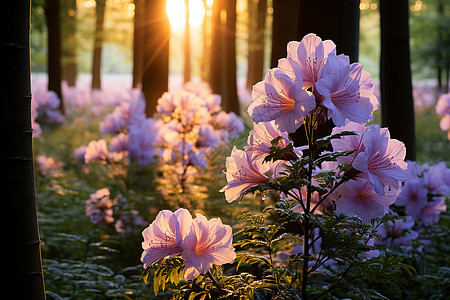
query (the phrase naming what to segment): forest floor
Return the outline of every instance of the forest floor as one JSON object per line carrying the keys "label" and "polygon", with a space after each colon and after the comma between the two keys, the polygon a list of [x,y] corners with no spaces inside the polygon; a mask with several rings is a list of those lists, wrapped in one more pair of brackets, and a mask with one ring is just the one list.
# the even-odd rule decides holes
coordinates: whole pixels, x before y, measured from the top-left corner
{"label": "forest floor", "polygon": [[[142,231],[154,218],[160,209],[171,209],[177,206],[179,200],[172,198],[168,201],[161,196],[160,186],[166,184],[155,177],[155,166],[140,168],[129,166],[129,186],[123,188],[123,182],[115,176],[114,171],[100,164],[86,165],[73,158],[74,149],[91,141],[101,138],[99,124],[104,116],[113,110],[114,104],[95,115],[84,110],[70,109],[63,124],[41,124],[42,134],[34,140],[35,157],[43,156],[55,160],[52,168],[36,163],[36,181],[38,212],[47,295],[49,299],[108,299],[112,298],[133,299],[148,298],[153,292],[138,278],[143,269],[139,259],[141,253]],[[225,159],[231,152],[232,146],[219,148],[208,161],[208,166],[195,180],[194,184],[198,188],[193,196],[200,200],[193,204],[194,212],[202,212],[210,218],[220,216],[224,223],[239,227],[238,216],[245,210],[257,209],[260,204],[259,199],[249,199],[245,207],[237,202],[228,204],[220,190],[226,183],[223,171],[225,167]],[[428,81],[415,84],[417,155],[417,161],[422,164],[426,162],[432,164],[443,161],[450,167],[450,143],[439,127],[439,119],[434,110],[435,97]],[[113,226],[99,226],[92,224],[85,214],[85,202],[92,193],[106,186],[116,198],[126,197],[140,213],[147,225],[137,226],[128,232],[118,233]],[[131,85],[131,77],[120,75],[107,75],[103,77],[105,97],[116,97],[115,103],[120,102],[120,97]],[[243,114],[247,114],[245,108],[251,100],[251,94],[243,88],[245,84],[244,80],[240,80],[238,85]],[[232,142],[240,149],[245,144],[250,123],[245,117],[248,129],[239,138]],[[86,75],[81,75],[78,88],[88,90],[90,78]],[[33,89],[44,83],[46,78],[39,74],[33,74]],[[170,89],[176,89],[182,85],[181,77],[171,77],[170,82]],[[380,114],[376,113],[375,120],[379,124]],[[166,294],[162,293],[158,299]]]}

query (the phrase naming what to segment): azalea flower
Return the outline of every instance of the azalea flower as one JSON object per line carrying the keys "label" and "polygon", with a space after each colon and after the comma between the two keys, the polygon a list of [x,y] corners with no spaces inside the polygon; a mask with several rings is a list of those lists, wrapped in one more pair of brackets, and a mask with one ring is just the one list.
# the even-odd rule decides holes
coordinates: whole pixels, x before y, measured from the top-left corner
{"label": "azalea flower", "polygon": [[336,201],[336,209],[349,216],[357,216],[362,219],[365,223],[369,223],[371,219],[378,217],[383,217],[389,210],[389,206],[395,202],[399,191],[394,189],[388,190],[387,187],[384,195],[380,195],[371,189],[371,184],[368,180],[362,179],[355,180],[350,180],[337,188],[336,191],[340,196]]}
{"label": "azalea flower", "polygon": [[435,223],[437,223],[439,220],[440,213],[444,212],[448,209],[447,208],[445,201],[445,197],[433,197],[432,201],[427,202],[425,206],[422,208],[420,213],[417,217],[423,225],[429,225]]}
{"label": "azalea flower", "polygon": [[114,221],[113,214],[113,208],[112,210],[113,203],[109,196],[110,196],[110,192],[108,188],[103,188],[98,190],[94,193],[90,195],[88,200],[86,200],[85,206],[85,210],[86,214],[90,219],[92,223],[97,224],[109,224]]}
{"label": "azalea flower", "polygon": [[156,140],[160,130],[162,126],[162,121],[150,118],[135,122],[131,124],[129,128],[128,141],[128,149],[130,158],[135,159],[139,165],[146,165],[154,161],[155,152],[157,148],[156,144]]}
{"label": "azalea flower", "polygon": [[230,157],[226,157],[226,178],[228,183],[225,187],[221,189],[221,192],[225,192],[226,201],[231,202],[237,199],[241,193],[256,185],[270,181],[270,173],[272,173],[273,165],[270,163],[262,163],[262,161],[250,151],[245,151],[239,150],[234,146]]}
{"label": "azalea flower", "polygon": [[383,239],[380,243],[389,246],[387,247],[397,248],[401,246],[411,246],[412,240],[416,239],[419,235],[413,228],[415,223],[411,216],[406,216],[406,221],[399,219],[394,220],[394,222],[388,221],[378,228],[378,232]]}
{"label": "azalea flower", "polygon": [[303,78],[302,87],[305,88],[313,87],[319,78],[320,73],[327,60],[328,54],[334,54],[336,46],[331,40],[322,41],[322,39],[313,33],[309,33],[300,42],[294,41],[289,42],[287,46],[287,58],[281,59],[279,60],[278,67],[290,76]]}
{"label": "azalea flower", "polygon": [[442,116],[442,118],[440,122],[440,126],[441,130],[446,131],[447,131],[447,137],[449,141],[450,139],[450,93],[448,93],[440,96],[436,105],[435,109],[437,114],[441,116]]}
{"label": "azalea flower", "polygon": [[362,65],[358,63],[349,64],[349,58],[343,55],[337,56],[334,54],[329,54],[326,64],[321,71],[320,78],[315,84],[317,91],[323,100],[322,105],[328,109],[328,118],[332,118],[335,126],[344,126],[346,119],[358,123],[365,123],[373,120],[372,112],[378,108],[378,101],[373,94],[373,81],[370,74],[362,69]]}
{"label": "azalea flower", "polygon": [[264,81],[259,82],[253,87],[252,96],[253,101],[249,106],[248,111],[254,122],[268,122],[274,120],[281,131],[293,132],[303,124],[303,119],[316,107],[314,95],[302,89],[302,78],[300,74],[293,80],[288,75],[279,69],[270,69],[267,73]]}
{"label": "azalea flower", "polygon": [[176,255],[181,254],[183,250],[181,246],[181,242],[186,235],[192,224],[192,218],[190,214],[186,209],[181,208],[174,212],[167,210],[163,210],[159,212],[156,218],[142,233],[144,240],[142,243],[143,252],[140,260],[144,263],[144,268],[146,268],[155,262],[167,256],[172,257]]}
{"label": "azalea flower", "polygon": [[232,230],[230,226],[222,224],[221,218],[214,218],[208,221],[205,216],[198,213],[193,221],[189,231],[181,242],[182,256],[185,262],[185,269],[184,278],[187,280],[193,280],[200,274],[205,274],[209,271],[213,264],[220,265],[233,262],[236,256],[232,243]]}
{"label": "azalea flower", "polygon": [[[224,128],[224,132],[228,132],[229,136],[233,138],[237,138],[242,131],[244,131],[245,127],[243,120],[233,112],[228,113],[224,111],[220,111],[218,114],[214,115],[214,119],[218,124]],[[226,138],[225,141],[228,142],[228,138]]]}
{"label": "azalea flower", "polygon": [[[272,140],[281,136],[282,138],[278,141],[277,147],[284,148],[289,144],[293,143],[290,139],[287,132],[281,132],[272,120],[271,122],[267,122],[253,123],[253,130],[250,131],[248,139],[248,144],[245,148],[246,151],[252,151],[254,155],[258,158],[263,158],[269,154],[272,146]],[[302,152],[297,148],[295,152],[298,157],[302,157]]]}
{"label": "azalea flower", "polygon": [[104,161],[108,159],[109,156],[106,141],[107,140],[101,139],[97,141],[94,140],[89,142],[89,143],[86,149],[85,156],[85,163],[89,163],[96,160]]}
{"label": "azalea flower", "polygon": [[405,161],[406,149],[403,143],[395,139],[390,139],[390,134],[387,128],[380,128],[379,124],[374,124],[367,127],[362,137],[361,141],[364,146],[364,150],[357,155],[352,163],[352,167],[364,173],[363,175],[368,178],[371,184],[371,188],[380,195],[384,195],[384,188],[388,186],[399,190],[399,181],[403,182],[407,180],[407,175],[405,171],[407,169],[407,165]]}
{"label": "azalea flower", "polygon": [[413,178],[406,181],[403,186],[398,198],[394,204],[400,206],[405,206],[405,213],[410,216],[417,217],[420,213],[423,208],[427,205],[427,199],[428,191],[424,185],[424,182],[422,178]]}

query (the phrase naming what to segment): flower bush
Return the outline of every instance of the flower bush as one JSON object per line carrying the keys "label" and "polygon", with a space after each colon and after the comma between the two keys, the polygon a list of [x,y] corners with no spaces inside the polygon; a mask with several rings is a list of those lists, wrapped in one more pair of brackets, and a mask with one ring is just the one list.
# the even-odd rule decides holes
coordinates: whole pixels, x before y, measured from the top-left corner
{"label": "flower bush", "polygon": [[[262,213],[244,212],[241,217],[242,225],[234,234],[234,243],[231,245],[231,229],[215,218],[208,221],[202,214],[193,219],[187,210],[161,211],[155,220],[143,233],[144,239],[142,260],[145,270],[142,275],[145,282],[151,282],[155,293],[166,289],[166,284],[178,285],[185,280],[173,295],[173,299],[291,299],[343,298],[351,294],[366,299],[372,298],[387,299],[382,293],[393,291],[398,294],[415,271],[414,267],[405,262],[405,257],[392,251],[406,245],[420,252],[421,243],[426,245],[429,226],[437,221],[441,212],[445,210],[445,198],[448,194],[447,176],[449,171],[444,164],[420,168],[413,162],[405,162],[406,149],[403,143],[390,137],[389,130],[376,124],[368,125],[379,102],[373,94],[373,82],[370,74],[364,71],[359,63],[350,64],[347,55],[337,55],[333,41],[323,41],[314,34],[308,34],[299,42],[290,42],[287,47],[287,57],[280,60],[277,68],[269,70],[264,80],[254,86],[248,111],[254,123],[244,150],[234,147],[226,162],[226,186],[222,189],[228,202],[238,201],[243,205],[253,195],[261,195]],[[196,102],[181,95],[165,95],[160,103],[159,112],[176,117],[181,124],[186,124],[196,116],[189,108]],[[328,121],[336,126],[327,136],[318,135]],[[296,131],[305,131],[305,145],[292,134]],[[264,202],[269,198],[273,200],[273,204]]]}

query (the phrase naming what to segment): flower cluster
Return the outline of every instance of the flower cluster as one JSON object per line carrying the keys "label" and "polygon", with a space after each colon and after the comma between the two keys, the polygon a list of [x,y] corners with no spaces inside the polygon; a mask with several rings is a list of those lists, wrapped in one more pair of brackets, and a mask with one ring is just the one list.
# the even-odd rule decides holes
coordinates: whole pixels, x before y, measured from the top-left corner
{"label": "flower cluster", "polygon": [[254,122],[266,122],[274,120],[281,131],[293,132],[301,126],[305,117],[323,110],[327,109],[327,119],[331,118],[336,126],[344,126],[347,120],[359,123],[364,123],[373,120],[372,112],[378,108],[378,101],[373,94],[373,81],[369,73],[362,70],[362,65],[358,63],[350,64],[348,56],[342,55],[336,55],[335,45],[331,40],[323,41],[314,34],[308,34],[299,42],[289,42],[287,46],[287,58],[279,59],[278,68],[270,69],[264,80],[254,86],[252,94],[253,101],[247,109]]}
{"label": "flower cluster", "polygon": [[84,162],[99,161],[116,161],[126,158],[134,160],[141,165],[147,165],[155,161],[156,156],[166,162],[175,161],[180,161],[182,165],[192,165],[206,168],[206,155],[219,146],[221,142],[229,143],[229,136],[234,138],[245,129],[242,119],[234,114],[221,111],[221,96],[211,93],[207,83],[201,83],[197,86],[193,83],[187,83],[185,90],[164,93],[158,101],[157,112],[154,118],[146,118],[145,113],[145,102],[142,94],[132,94],[129,100],[116,107],[113,112],[107,115],[100,125],[101,134],[114,134],[110,142],[111,147],[109,153],[105,140],[92,141],[85,150]]}
{"label": "flower cluster", "polygon": [[121,195],[113,199],[108,188],[102,188],[91,194],[85,203],[85,210],[86,216],[90,218],[91,222],[96,225],[105,225],[114,223],[115,230],[119,233],[127,233],[132,231],[137,226],[141,226],[145,225],[143,218],[139,215],[138,211],[130,208],[130,204],[126,198]]}
{"label": "flower cluster", "polygon": [[444,162],[431,166],[427,164],[420,166],[415,162],[408,160],[408,177],[394,205],[404,207],[404,214],[411,217],[417,223],[422,226],[433,224],[438,222],[440,213],[446,210],[445,198],[450,194],[450,170]]}
{"label": "flower cluster", "polygon": [[[323,41],[314,34],[309,34],[300,42],[290,42],[287,47],[288,57],[279,60],[278,68],[269,70],[264,80],[254,86],[252,95],[253,101],[250,105],[248,111],[255,123],[248,140],[249,145],[242,151],[234,148],[226,163],[227,186],[223,188],[228,202],[237,199],[241,193],[259,184],[270,182],[281,185],[280,174],[287,174],[292,161],[302,157],[302,150],[311,151],[312,144],[294,148],[288,132],[294,132],[301,126],[309,127],[315,130],[327,119],[331,119],[335,125],[340,126],[333,129],[332,135],[340,138],[331,138],[331,144],[336,157],[329,162],[325,161],[311,172],[314,176],[329,169],[346,178],[328,187],[328,192],[332,192],[330,205],[350,216],[357,216],[367,223],[372,219],[386,214],[400,191],[401,183],[407,179],[405,157],[406,149],[403,143],[390,137],[388,129],[375,124],[365,127],[365,123],[373,119],[373,111],[378,108],[378,101],[373,94],[373,82],[370,74],[362,70],[362,65],[358,63],[350,64],[347,55],[336,55],[334,42],[330,41]],[[286,152],[274,162],[264,159],[270,152],[272,147],[285,148],[289,145],[291,150]],[[297,198],[303,199],[297,187],[288,194],[297,194]],[[325,150],[317,155],[327,155]],[[338,155],[345,151],[347,155]],[[302,186],[305,193],[306,186]]]}
{"label": "flower cluster", "polygon": [[437,114],[442,117],[440,122],[440,126],[441,130],[446,131],[448,140],[450,140],[450,93],[448,93],[440,96],[436,105],[435,109]]}
{"label": "flower cluster", "polygon": [[142,243],[143,252],[141,258],[145,268],[166,257],[172,257],[181,254],[184,261],[185,267],[184,278],[187,280],[193,280],[200,274],[205,274],[209,271],[213,264],[220,265],[233,262],[236,256],[232,243],[232,231],[230,226],[222,224],[220,218],[215,218],[208,220],[202,214],[197,214],[195,219],[192,218],[189,212],[185,209],[180,208],[174,212],[167,210],[163,210],[159,212],[156,218],[142,233],[144,240]]}

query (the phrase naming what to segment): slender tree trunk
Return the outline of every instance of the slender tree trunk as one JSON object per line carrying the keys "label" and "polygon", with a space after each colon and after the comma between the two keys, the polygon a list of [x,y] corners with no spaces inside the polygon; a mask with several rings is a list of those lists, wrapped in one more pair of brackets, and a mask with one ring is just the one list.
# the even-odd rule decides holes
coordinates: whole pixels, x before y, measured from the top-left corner
{"label": "slender tree trunk", "polygon": [[204,20],[202,26],[202,31],[203,43],[201,63],[201,76],[202,80],[206,82],[210,82],[210,67],[211,45],[211,18],[212,12],[211,8],[206,4],[206,0],[203,0],[205,11],[205,15]]}
{"label": "slender tree trunk", "polygon": [[61,41],[60,18],[60,9],[59,0],[46,0],[45,5],[45,10],[48,32],[48,50],[47,54],[48,78],[48,90],[54,91],[58,96],[60,100],[60,109],[63,114],[64,112],[64,108],[61,89],[62,68],[61,67]]}
{"label": "slender tree trunk", "polygon": [[143,66],[142,68],[143,60],[143,41],[144,43],[143,35],[144,31],[143,28],[145,20],[145,0],[135,0],[134,30],[133,39],[133,80],[132,87],[137,88],[142,82],[142,78]]}
{"label": "slender tree trunk", "polygon": [[252,89],[253,85],[262,80],[263,75],[264,55],[264,35],[267,6],[267,0],[248,0],[249,22],[249,31],[248,54],[248,64],[247,81],[246,85],[247,89]]}
{"label": "slender tree trunk", "polygon": [[273,0],[273,13],[272,36],[271,59],[270,67],[276,67],[278,64],[278,60],[287,56],[286,46],[289,41],[298,40],[297,30],[298,8],[298,0]]}
{"label": "slender tree trunk", "polygon": [[93,57],[92,66],[92,82],[91,86],[92,90],[101,89],[101,63],[103,40],[103,30],[106,0],[96,0],[96,23],[94,43]]}
{"label": "slender tree trunk", "polygon": [[[297,27],[297,35],[296,40],[300,41],[303,37],[309,33],[315,33],[323,40],[331,39],[336,45],[337,54],[344,54],[349,56],[351,62],[355,62],[358,60],[359,38],[359,19],[360,15],[359,0],[348,0],[342,1],[330,0],[314,1],[300,0],[298,8]],[[297,132],[291,135],[296,145],[307,145],[307,140],[304,129],[300,128]],[[317,136],[322,137],[330,135],[334,124],[330,118],[321,128]]]}
{"label": "slender tree trunk", "polygon": [[186,18],[185,25],[184,46],[184,81],[185,83],[190,81],[191,79],[191,54],[190,33],[190,26],[189,13],[190,15],[189,6],[189,0],[184,0],[185,6],[185,20]]}
{"label": "slender tree trunk", "polygon": [[2,152],[2,172],[4,172],[3,209],[9,216],[7,220],[8,227],[4,238],[8,245],[4,248],[6,260],[4,271],[5,275],[4,290],[3,294],[10,293],[14,299],[45,299],[40,249],[40,240],[37,221],[34,179],[31,116],[30,52],[29,41],[30,19],[30,0],[17,0],[3,3],[0,13],[1,25],[6,25],[3,20],[7,20],[8,30],[3,30],[0,34],[0,92],[2,96],[3,134],[5,145]]}
{"label": "slender tree trunk", "polygon": [[214,93],[222,95],[222,106],[226,112],[234,112],[240,116],[240,110],[237,92],[236,63],[235,37],[236,31],[236,0],[217,0],[213,2],[212,24],[213,22],[211,54],[210,84]]}
{"label": "slender tree trunk", "polygon": [[381,47],[380,70],[381,103],[382,121],[383,126],[388,127],[392,138],[395,138],[405,143],[407,151],[406,158],[410,160],[415,160],[416,156],[415,149],[415,136],[414,109],[412,93],[411,73],[410,66],[409,31],[409,11],[408,0],[398,0],[394,1],[386,0],[380,0]]}
{"label": "slender tree trunk", "polygon": [[76,4],[76,0],[69,1],[63,2],[63,8],[64,18],[61,24],[62,30],[65,34],[63,36],[63,49],[62,53],[63,69],[63,77],[66,81],[69,87],[72,87],[76,85],[77,73],[77,62],[76,49],[77,45],[76,36],[76,12],[77,8]]}
{"label": "slender tree trunk", "polygon": [[143,67],[144,65],[142,84],[142,89],[146,99],[146,116],[151,117],[156,111],[157,101],[162,94],[168,90],[169,62],[169,45],[170,31],[169,22],[165,8],[166,4],[166,0],[155,0],[151,1],[145,1],[145,13],[147,20],[144,27],[144,58]]}

